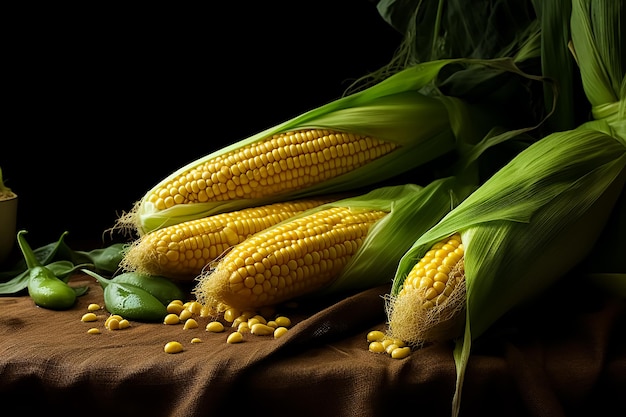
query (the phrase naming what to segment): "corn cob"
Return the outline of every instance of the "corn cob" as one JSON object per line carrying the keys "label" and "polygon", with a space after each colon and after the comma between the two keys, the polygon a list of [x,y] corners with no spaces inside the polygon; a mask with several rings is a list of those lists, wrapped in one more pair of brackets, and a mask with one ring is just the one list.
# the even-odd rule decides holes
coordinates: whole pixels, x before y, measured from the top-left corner
{"label": "corn cob", "polygon": [[316,199],[297,200],[272,204],[223,213],[166,227],[141,236],[127,250],[120,264],[124,270],[162,276],[181,281],[189,281],[195,279],[207,264],[221,256],[229,249],[252,235],[306,210],[337,199],[320,197]]}
{"label": "corn cob", "polygon": [[253,309],[277,304],[302,296],[315,296],[352,291],[388,283],[400,257],[410,246],[417,235],[432,226],[456,204],[468,194],[473,187],[458,183],[453,177],[435,181],[424,188],[412,184],[379,188],[363,195],[336,201],[311,209],[256,234],[236,246],[200,277],[194,291],[198,302],[219,313],[220,306],[226,305],[242,310]]}
{"label": "corn cob", "polygon": [[[228,305],[246,310],[279,303],[303,295],[305,291],[314,291],[325,285],[340,272],[349,260],[351,255],[361,247],[370,227],[388,213],[378,210],[354,210],[344,207],[333,207],[289,222],[266,233],[260,233],[234,248],[211,273],[208,283],[207,293],[216,292],[218,298]],[[200,299],[207,296],[198,293]],[[219,288],[222,284],[227,288]]]}
{"label": "corn cob", "polygon": [[[626,142],[601,132],[582,127],[571,131],[552,133],[521,152],[416,241],[399,262],[390,294],[386,298],[389,337],[399,339],[416,349],[428,342],[457,339],[454,354],[457,370],[457,388],[452,408],[458,412],[458,400],[472,342],[508,311],[530,300],[555,283],[586,256],[597,241],[626,182]],[[447,275],[458,282],[444,297],[434,296],[432,291],[415,289],[411,269],[422,267],[419,263],[432,247],[442,240],[455,235],[460,237],[458,264]]]}
{"label": "corn cob", "polygon": [[115,228],[132,229],[140,235],[170,225],[223,212],[316,195],[343,192],[368,187],[399,175],[456,149],[458,137],[469,143],[476,142],[494,125],[490,122],[482,123],[486,116],[477,117],[475,108],[453,97],[443,97],[422,92],[436,77],[440,69],[451,61],[439,61],[420,64],[397,73],[371,87],[331,102],[202,157],[180,168],[159,182],[118,219]]}

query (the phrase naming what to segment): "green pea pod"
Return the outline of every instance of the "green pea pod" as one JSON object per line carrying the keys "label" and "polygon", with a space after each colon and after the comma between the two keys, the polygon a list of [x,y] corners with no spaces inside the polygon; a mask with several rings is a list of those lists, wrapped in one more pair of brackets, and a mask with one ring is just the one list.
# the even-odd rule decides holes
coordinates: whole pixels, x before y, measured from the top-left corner
{"label": "green pea pod", "polygon": [[184,292],[172,281],[162,276],[151,275],[134,272],[126,272],[112,278],[112,282],[125,283],[139,287],[145,290],[151,294],[165,305],[169,304],[172,300],[185,300],[186,296]]}
{"label": "green pea pod", "polygon": [[49,269],[38,260],[24,236],[27,232],[23,229],[17,233],[17,240],[28,268],[28,281],[27,286],[29,294],[37,306],[55,310],[65,310],[70,308],[75,304],[77,296],[77,292],[65,282],[57,277],[52,270]]}
{"label": "green pea pod", "polygon": [[112,279],[107,279],[92,271],[83,268],[81,271],[97,279],[104,291],[104,300],[106,309],[112,314],[118,314],[126,319],[145,322],[155,322],[162,321],[167,313],[167,308],[160,300],[142,288],[137,286],[122,282],[117,282]]}
{"label": "green pea pod", "polygon": [[[67,283],[72,273],[81,268],[84,268],[92,266],[92,264],[86,264],[74,265],[71,261],[63,260],[59,260],[45,265],[46,268],[53,272],[54,275],[62,281]],[[29,279],[29,270],[27,269],[20,273],[12,279],[6,282],[0,283],[0,296],[5,295],[14,295],[27,288]],[[73,287],[78,297],[87,291],[88,287]]]}

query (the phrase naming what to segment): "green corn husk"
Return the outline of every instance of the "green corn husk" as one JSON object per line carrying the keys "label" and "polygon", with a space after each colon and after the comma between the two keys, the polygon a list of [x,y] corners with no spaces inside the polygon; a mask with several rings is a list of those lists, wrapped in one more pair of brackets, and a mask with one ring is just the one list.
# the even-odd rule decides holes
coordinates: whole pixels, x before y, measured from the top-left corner
{"label": "green corn husk", "polygon": [[623,1],[572,0],[571,27],[571,37],[570,48],[578,65],[585,94],[591,106],[591,113],[594,121],[586,123],[591,127],[605,130],[607,125],[611,134],[626,140],[626,40],[623,27],[626,22],[626,6]]}
{"label": "green corn husk", "polygon": [[[589,102],[593,120],[585,123],[585,127],[593,128],[620,139],[626,141],[626,41],[623,28],[626,21],[626,6],[623,1],[573,0],[572,4],[571,23],[572,33],[570,48],[580,69],[581,79],[585,94]],[[601,237],[586,260],[583,268],[591,283],[606,291],[610,295],[626,299],[626,269],[621,254],[626,253],[626,244],[623,237],[626,232],[626,193],[623,192]]]}
{"label": "green corn husk", "polygon": [[[270,232],[285,223],[331,207],[349,207],[387,211],[388,214],[372,226],[360,249],[356,252],[338,275],[324,287],[314,288],[307,288],[298,296],[303,297],[317,297],[350,292],[390,283],[399,258],[408,249],[418,236],[438,222],[442,217],[474,190],[475,186],[458,181],[455,176],[436,180],[424,187],[413,184],[380,187],[365,194],[328,203],[306,211],[257,234],[257,236]],[[198,301],[209,308],[218,309],[221,304],[244,309],[261,307],[257,305],[234,305],[223,298],[223,284],[213,267],[199,277],[194,292]]]}
{"label": "green corn husk", "polygon": [[[447,72],[453,72],[466,65],[490,66],[498,72],[510,72],[516,76],[523,75],[512,62],[481,60],[466,61],[461,59],[433,61],[413,66],[395,74],[373,86],[331,102],[202,157],[180,168],[161,181],[145,194],[130,211],[119,218],[115,228],[127,230],[132,229],[141,235],[166,226],[215,214],[292,199],[309,197],[315,195],[349,191],[374,186],[442,156],[456,151],[460,142],[470,145],[478,141],[492,128],[500,124],[504,119],[494,116],[495,108],[483,108],[475,103],[469,104],[454,96],[446,96],[436,91],[433,84],[444,67],[454,64]],[[320,128],[351,132],[370,136],[400,145],[397,149],[353,171],[300,190],[269,196],[265,198],[199,202],[177,205],[160,211],[149,200],[149,196],[162,185],[215,157],[265,139],[275,134],[302,129]],[[514,114],[513,106],[509,111],[499,106],[500,114]],[[453,174],[449,172],[439,177]],[[480,78],[476,83],[484,82]]]}
{"label": "green corn husk", "polygon": [[[626,143],[602,132],[585,128],[550,134],[521,152],[432,228],[421,236],[400,260],[386,307],[389,320],[389,333],[415,346],[422,346],[428,333],[432,340],[457,338],[454,356],[457,367],[457,384],[452,415],[458,413],[461,388],[472,342],[508,311],[538,295],[581,261],[593,246],[607,221],[626,180]],[[463,304],[458,307],[442,305],[439,312],[458,311],[455,319],[461,321],[465,333],[437,334],[437,323],[428,323],[425,312],[416,306],[412,315],[405,309],[401,318],[394,313],[400,302],[396,297],[409,270],[434,243],[456,232],[460,233],[465,248],[464,261],[465,286],[461,285],[462,297],[449,297]],[[450,326],[442,330],[456,329],[460,327]]]}

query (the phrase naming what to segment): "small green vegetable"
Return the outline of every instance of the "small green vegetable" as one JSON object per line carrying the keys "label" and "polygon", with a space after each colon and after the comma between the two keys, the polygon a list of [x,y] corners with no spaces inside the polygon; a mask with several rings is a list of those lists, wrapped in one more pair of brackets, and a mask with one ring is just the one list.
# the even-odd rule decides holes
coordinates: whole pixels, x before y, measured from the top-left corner
{"label": "small green vegetable", "polygon": [[24,236],[28,231],[22,230],[17,233],[17,240],[28,268],[28,281],[27,286],[29,294],[37,306],[57,310],[65,310],[71,308],[75,303],[78,293],[85,293],[84,289],[75,289],[62,280],[58,278],[52,270],[45,266],[38,260]]}
{"label": "small green vegetable", "polygon": [[112,282],[124,283],[139,287],[147,291],[165,305],[169,304],[172,300],[183,300],[186,298],[184,292],[172,281],[165,277],[161,276],[145,274],[134,272],[126,272],[112,278]]}
{"label": "small green vegetable", "polygon": [[104,292],[104,300],[106,308],[111,314],[118,314],[126,319],[147,322],[155,322],[162,321],[167,314],[167,307],[161,301],[149,292],[142,288],[128,283],[115,281],[115,279],[108,279],[92,271],[86,269],[82,269],[83,272],[97,279],[103,288]]}

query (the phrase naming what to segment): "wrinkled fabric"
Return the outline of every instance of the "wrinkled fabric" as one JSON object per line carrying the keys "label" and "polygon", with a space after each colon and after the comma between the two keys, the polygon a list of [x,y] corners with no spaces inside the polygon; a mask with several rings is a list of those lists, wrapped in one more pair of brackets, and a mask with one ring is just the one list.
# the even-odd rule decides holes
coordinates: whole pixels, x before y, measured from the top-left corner
{"label": "wrinkled fabric", "polygon": [[[99,312],[99,321],[88,323],[80,321],[90,303],[104,304],[101,286],[84,274],[72,279],[89,285],[89,290],[72,309],[59,312],[36,307],[28,295],[0,298],[0,405],[14,415],[115,416],[178,416],[215,415],[329,416],[380,417],[415,410],[417,415],[450,416],[456,374],[451,343],[432,344],[414,352],[407,358],[399,360],[368,351],[367,332],[385,329],[384,296],[391,288],[386,285],[355,294],[279,308],[277,312],[291,318],[293,326],[283,338],[246,334],[241,344],[226,344],[226,338],[233,329],[228,322],[224,333],[209,333],[204,328],[211,318],[195,317],[200,327],[185,330],[182,325],[132,322],[129,329],[111,331],[104,328],[106,311]],[[626,371],[626,301],[600,295],[590,300],[590,288],[577,285],[549,292],[535,302],[506,316],[476,342],[466,372],[460,416],[485,415],[555,417],[625,415]],[[184,344],[183,353],[165,354],[164,345],[174,339]],[[87,334],[90,327],[99,327],[101,335]],[[191,344],[192,337],[199,337],[203,342]]]}

